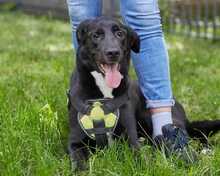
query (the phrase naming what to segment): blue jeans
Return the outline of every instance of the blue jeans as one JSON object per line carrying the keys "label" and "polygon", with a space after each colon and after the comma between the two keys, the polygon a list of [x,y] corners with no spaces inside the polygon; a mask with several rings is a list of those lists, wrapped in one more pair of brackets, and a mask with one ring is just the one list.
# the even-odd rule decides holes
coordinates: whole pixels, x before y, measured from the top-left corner
{"label": "blue jeans", "polygon": [[[146,99],[147,104],[147,108],[153,108],[168,107],[173,106],[174,102],[172,95],[169,67],[169,59],[167,49],[165,43],[161,25],[161,19],[157,0],[120,0],[120,8],[121,14],[125,24],[129,25],[132,28],[137,32],[140,38],[141,42],[141,48],[139,54],[132,53],[132,59],[135,70],[136,71],[141,90],[144,95]],[[77,47],[77,43],[75,33],[77,27],[80,22],[86,19],[90,18],[94,18],[101,15],[102,0],[67,0],[70,18],[72,27],[73,37],[73,42],[76,49]]]}

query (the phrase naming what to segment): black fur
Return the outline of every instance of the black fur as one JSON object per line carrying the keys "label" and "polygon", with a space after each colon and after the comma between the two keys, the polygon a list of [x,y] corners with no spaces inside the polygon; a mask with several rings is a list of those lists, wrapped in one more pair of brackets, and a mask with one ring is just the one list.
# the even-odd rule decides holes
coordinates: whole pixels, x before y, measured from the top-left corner
{"label": "black fur", "polygon": [[[102,73],[99,66],[100,63],[106,63],[110,64],[115,63],[120,63],[120,70],[119,70],[124,77],[119,87],[113,90],[114,98],[104,105],[105,111],[111,112],[120,106],[120,119],[115,131],[116,136],[119,136],[123,133],[127,134],[129,143],[132,148],[138,148],[139,144],[137,140],[139,136],[151,137],[152,133],[152,124],[150,112],[146,108],[145,100],[136,81],[132,81],[129,79],[128,72],[130,60],[130,51],[139,52],[140,46],[140,42],[137,34],[130,28],[121,24],[113,19],[102,17],[100,17],[93,20],[86,20],[80,24],[77,30],[77,38],[79,46],[77,51],[76,68],[71,78],[71,82],[69,94],[69,102],[68,106],[70,126],[69,150],[72,160],[76,163],[79,168],[83,166],[81,161],[87,159],[89,155],[88,146],[95,147],[95,141],[89,139],[79,126],[77,119],[77,112],[88,113],[90,108],[85,103],[87,99],[94,99],[103,98],[102,93],[97,86],[93,77],[90,72],[95,70],[96,71]],[[175,125],[187,131],[191,137],[200,137],[202,142],[206,142],[205,137],[201,134],[209,135],[211,132],[216,133],[220,128],[220,120],[213,121],[189,122],[186,117],[183,107],[176,101],[175,105],[172,109],[172,116]],[[117,51],[117,57],[112,57],[108,55],[108,51]]]}

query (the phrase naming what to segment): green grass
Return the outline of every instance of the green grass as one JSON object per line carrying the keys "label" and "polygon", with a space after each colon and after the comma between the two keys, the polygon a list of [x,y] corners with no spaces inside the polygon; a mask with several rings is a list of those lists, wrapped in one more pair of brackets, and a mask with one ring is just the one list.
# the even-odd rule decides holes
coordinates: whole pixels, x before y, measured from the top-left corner
{"label": "green grass", "polygon": [[[35,17],[25,15],[19,12],[13,13],[4,12],[0,14],[0,133],[0,175],[6,176],[23,175],[71,175],[71,171],[69,159],[66,153],[68,130],[68,123],[66,103],[66,88],[68,90],[69,78],[74,66],[73,54],[71,44],[71,35],[69,23],[43,17]],[[168,36],[167,40],[169,48],[171,63],[172,83],[175,96],[182,102],[191,120],[208,119],[215,119],[220,118],[220,55],[219,44],[214,44],[208,41],[198,40],[191,40],[172,36]],[[218,135],[210,139],[213,145],[214,151],[214,155],[206,156],[199,154],[199,161],[192,165],[188,165],[173,157],[166,159],[163,154],[153,152],[150,146],[144,146],[138,154],[133,154],[125,143],[117,143],[110,149],[98,152],[90,158],[89,163],[90,167],[88,171],[79,173],[76,175],[104,175],[108,176],[151,175],[220,175],[220,136]],[[130,73],[134,78],[134,71],[132,68]]]}

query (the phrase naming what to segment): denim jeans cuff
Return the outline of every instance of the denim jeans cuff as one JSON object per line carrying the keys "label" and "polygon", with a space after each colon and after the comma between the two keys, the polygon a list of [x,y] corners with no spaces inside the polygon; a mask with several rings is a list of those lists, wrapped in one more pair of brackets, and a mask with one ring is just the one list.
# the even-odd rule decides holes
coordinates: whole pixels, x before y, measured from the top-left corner
{"label": "denim jeans cuff", "polygon": [[148,108],[154,108],[169,107],[174,106],[175,102],[175,100],[173,99],[164,99],[162,100],[148,100],[146,101],[147,107]]}

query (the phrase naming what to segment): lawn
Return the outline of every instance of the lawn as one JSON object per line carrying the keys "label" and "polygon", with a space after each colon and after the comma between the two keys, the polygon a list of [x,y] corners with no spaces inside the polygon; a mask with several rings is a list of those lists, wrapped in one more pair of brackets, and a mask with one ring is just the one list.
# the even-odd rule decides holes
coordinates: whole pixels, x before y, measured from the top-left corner
{"label": "lawn", "polygon": [[[66,151],[68,132],[68,123],[66,103],[66,91],[68,87],[70,75],[74,67],[74,55],[71,44],[71,33],[69,23],[44,17],[39,17],[27,16],[20,12],[1,12],[0,15],[0,175],[4,176],[27,175],[40,175],[44,176],[59,175],[69,175],[73,174],[70,167],[70,162]],[[198,40],[192,40],[184,38],[167,35],[167,41],[170,54],[171,69],[173,90],[175,95],[184,106],[188,115],[191,120],[208,119],[220,119],[220,43],[211,43],[210,41]],[[210,138],[213,148],[213,155],[205,155],[198,153],[200,159],[195,163],[189,165],[173,157],[166,159],[162,153],[153,151],[150,146],[146,145],[142,147],[141,151],[134,156],[128,147],[126,143],[117,143],[112,148],[97,152],[90,159],[88,163],[90,167],[88,171],[76,173],[77,175],[106,176],[116,176],[161,175],[220,175],[220,135]],[[131,67],[130,75],[134,77],[134,71]],[[196,141],[194,145],[199,145]]]}

